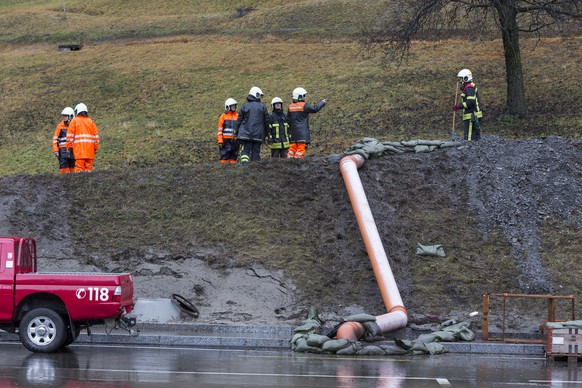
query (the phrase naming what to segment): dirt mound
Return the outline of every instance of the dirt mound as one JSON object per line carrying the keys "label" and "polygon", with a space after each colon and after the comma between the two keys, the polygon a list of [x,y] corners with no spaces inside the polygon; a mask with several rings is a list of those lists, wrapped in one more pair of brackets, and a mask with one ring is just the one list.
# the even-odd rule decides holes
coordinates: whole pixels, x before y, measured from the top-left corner
{"label": "dirt mound", "polygon": [[[15,176],[0,179],[0,235],[28,235],[37,237],[41,271],[128,271],[134,274],[137,298],[168,298],[175,292],[192,300],[201,310],[197,322],[267,324],[293,324],[304,318],[310,305],[318,308],[326,319],[334,320],[355,312],[381,313],[385,311],[338,168],[338,156],[307,158],[303,160],[266,160],[244,167],[210,164],[162,169],[122,171],[96,171],[91,174],[60,176]],[[577,293],[576,281],[549,266],[545,247],[552,244],[554,257],[566,256],[580,247],[582,219],[582,142],[555,137],[512,142],[494,136],[486,136],[480,141],[424,154],[409,153],[370,159],[359,171],[399,288],[413,323],[426,323],[429,317],[450,315],[454,311],[479,311],[483,292]],[[416,244],[443,244],[447,258],[428,258],[415,255]],[[549,230],[573,236],[567,248]]]}

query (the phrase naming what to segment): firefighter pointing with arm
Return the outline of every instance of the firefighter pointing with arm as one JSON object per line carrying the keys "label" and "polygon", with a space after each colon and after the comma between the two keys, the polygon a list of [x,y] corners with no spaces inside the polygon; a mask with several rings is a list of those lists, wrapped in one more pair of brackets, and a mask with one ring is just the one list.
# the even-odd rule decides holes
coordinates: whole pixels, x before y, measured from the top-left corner
{"label": "firefighter pointing with arm", "polygon": [[461,103],[453,106],[453,110],[463,110],[464,135],[464,139],[477,141],[482,137],[480,133],[482,114],[477,86],[473,83],[473,79],[471,71],[467,69],[462,69],[457,76],[460,84],[461,98]]}
{"label": "firefighter pointing with arm", "polygon": [[306,152],[307,146],[310,142],[309,114],[318,112],[327,104],[325,99],[321,100],[315,105],[309,105],[305,103],[307,91],[303,88],[294,88],[292,95],[293,101],[288,108],[288,116],[290,128],[291,143],[288,154],[288,158],[303,158]]}
{"label": "firefighter pointing with arm", "polygon": [[54,155],[59,159],[59,172],[62,174],[73,172],[75,166],[75,162],[72,150],[67,149],[66,143],[67,137],[67,133],[70,121],[74,118],[74,110],[70,107],[65,107],[61,113],[62,120],[57,126],[53,138],[52,147]]}

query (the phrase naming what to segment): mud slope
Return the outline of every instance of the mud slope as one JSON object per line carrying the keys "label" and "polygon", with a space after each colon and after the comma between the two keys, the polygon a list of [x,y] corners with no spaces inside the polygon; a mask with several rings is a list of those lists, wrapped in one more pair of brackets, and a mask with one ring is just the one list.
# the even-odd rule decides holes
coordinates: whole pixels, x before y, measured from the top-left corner
{"label": "mud slope", "polygon": [[[383,313],[384,307],[338,169],[339,156],[292,161],[264,160],[247,167],[206,164],[163,169],[103,171],[79,175],[14,176],[0,179],[0,235],[29,235],[38,238],[41,271],[131,271],[135,276],[137,297],[158,298],[178,293],[190,299],[201,309],[200,322],[264,324],[293,324],[304,317],[309,306],[317,307],[330,319],[354,312]],[[576,293],[581,289],[576,272],[556,270],[555,260],[573,260],[582,239],[582,142],[553,137],[516,142],[488,135],[482,141],[426,154],[406,154],[370,159],[359,172],[411,320],[421,322],[427,315],[479,309],[483,292]],[[415,255],[416,244],[443,244],[447,258],[428,258]]]}

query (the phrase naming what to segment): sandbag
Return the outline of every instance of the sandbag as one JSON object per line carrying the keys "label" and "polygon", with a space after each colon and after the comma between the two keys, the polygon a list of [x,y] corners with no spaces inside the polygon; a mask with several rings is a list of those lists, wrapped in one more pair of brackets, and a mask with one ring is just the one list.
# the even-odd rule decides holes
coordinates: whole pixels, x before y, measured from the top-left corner
{"label": "sandbag", "polygon": [[383,145],[390,146],[392,147],[401,149],[404,148],[404,147],[401,142],[395,142],[385,141],[387,142],[382,142]]}
{"label": "sandbag", "polygon": [[400,142],[403,146],[407,147],[411,147],[413,148],[415,147],[419,144],[418,140],[410,140],[406,141],[402,141]]}
{"label": "sandbag", "polygon": [[397,346],[383,345],[378,346],[383,350],[385,354],[390,355],[402,355],[407,354],[410,352],[408,350]]}
{"label": "sandbag", "polygon": [[446,148],[455,147],[459,146],[459,142],[448,141],[443,143],[440,146],[440,148]]}
{"label": "sandbag", "polygon": [[414,148],[415,153],[427,153],[431,151],[430,147],[425,145],[418,145],[414,147]]}
{"label": "sandbag", "polygon": [[392,153],[397,154],[404,153],[405,151],[404,149],[395,147],[390,145],[385,145],[384,143],[384,147],[385,147],[382,153],[383,154]]}
{"label": "sandbag", "polygon": [[304,321],[302,325],[295,328],[294,328],[293,332],[296,333],[312,333],[316,331],[321,327],[320,322],[314,319],[310,319],[305,321]]}
{"label": "sandbag", "polygon": [[343,152],[346,155],[358,154],[367,159],[388,154],[398,154],[406,152],[415,152],[419,153],[430,152],[439,148],[458,146],[462,144],[461,142],[446,142],[439,140],[413,140],[397,142],[381,142],[374,138],[365,137],[359,140],[347,150]]}
{"label": "sandbag", "polygon": [[357,355],[383,355],[385,354],[382,348],[373,345],[369,345],[364,347],[356,352]]}
{"label": "sandbag", "polygon": [[309,346],[306,339],[305,338],[301,338],[297,340],[296,345],[294,350],[297,352],[316,353],[320,353],[323,351],[318,347]]}
{"label": "sandbag", "polygon": [[442,345],[438,343],[425,343],[418,340],[411,341],[407,340],[401,340],[395,338],[394,341],[396,345],[414,354],[439,354],[446,353],[448,350]]}
{"label": "sandbag", "polygon": [[322,347],[322,351],[330,353],[335,353],[340,350],[349,346],[350,342],[346,339],[340,339],[338,340],[330,340],[323,343]]}
{"label": "sandbag", "polygon": [[376,321],[376,317],[372,315],[364,313],[359,313],[361,314],[353,314],[348,316],[342,319],[346,322],[359,322],[361,323],[371,321]]}
{"label": "sandbag", "polygon": [[441,140],[418,140],[418,145],[424,145],[429,146],[433,149],[440,147],[444,142]]}
{"label": "sandbag", "polygon": [[306,338],[307,340],[307,344],[310,346],[315,346],[320,347],[326,342],[330,340],[330,338],[326,336],[317,334],[308,334]]}
{"label": "sandbag", "polygon": [[458,323],[452,319],[441,323],[441,330],[426,334],[420,335],[416,340],[427,343],[432,342],[445,342],[468,341],[473,341],[475,338],[475,334],[469,327],[471,322],[462,322]]}
{"label": "sandbag", "polygon": [[295,334],[294,334],[291,340],[291,349],[294,350],[295,350],[297,341],[301,338],[304,338],[305,336],[305,334],[299,333]]}
{"label": "sandbag", "polygon": [[386,150],[398,154],[406,152],[406,147],[405,147],[399,142],[382,142],[383,145],[386,146]]}
{"label": "sandbag", "polygon": [[419,341],[415,341],[411,349],[413,354],[431,354],[431,355],[447,353],[449,351],[443,345],[435,342],[431,343],[424,343]]}
{"label": "sandbag", "polygon": [[446,257],[446,255],[443,246],[439,244],[435,245],[426,246],[419,243],[417,243],[416,252],[417,255],[424,256],[431,256]]}
{"label": "sandbag", "polygon": [[545,325],[548,328],[560,329],[561,328],[582,328],[582,320],[570,320],[572,321],[560,322],[546,322]]}
{"label": "sandbag", "polygon": [[441,326],[442,330],[450,332],[456,333],[456,337],[460,340],[465,341],[473,341],[475,338],[475,333],[469,328],[472,322],[460,322],[458,323],[454,320],[449,320],[442,323]]}
{"label": "sandbag", "polygon": [[365,330],[363,341],[370,342],[386,340],[379,325],[375,322],[369,321],[361,323]]}
{"label": "sandbag", "polygon": [[355,343],[352,343],[348,346],[344,348],[337,351],[336,354],[339,355],[353,355],[363,348],[363,345],[358,342],[353,342]]}

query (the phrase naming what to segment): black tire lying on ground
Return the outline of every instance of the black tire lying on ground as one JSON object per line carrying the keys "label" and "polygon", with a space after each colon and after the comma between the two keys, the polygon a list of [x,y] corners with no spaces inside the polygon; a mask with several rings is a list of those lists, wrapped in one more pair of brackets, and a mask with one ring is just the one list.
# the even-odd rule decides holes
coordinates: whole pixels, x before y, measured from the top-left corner
{"label": "black tire lying on ground", "polygon": [[199,311],[194,304],[187,299],[180,295],[176,294],[172,294],[171,299],[172,303],[178,307],[180,311],[186,314],[195,318],[198,318],[199,315]]}

